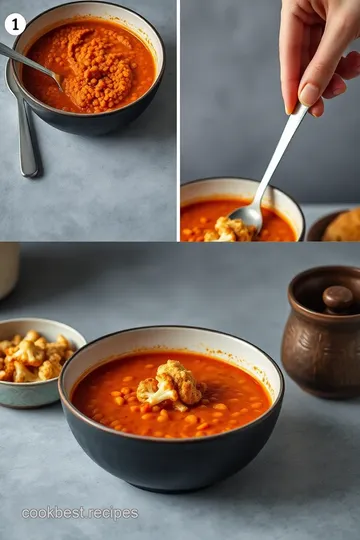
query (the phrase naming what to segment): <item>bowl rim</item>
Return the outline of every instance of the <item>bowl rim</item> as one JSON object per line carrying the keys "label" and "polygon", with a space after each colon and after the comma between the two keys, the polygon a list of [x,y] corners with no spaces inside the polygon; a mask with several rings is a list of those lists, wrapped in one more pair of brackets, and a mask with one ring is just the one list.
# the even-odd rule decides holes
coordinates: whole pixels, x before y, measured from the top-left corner
{"label": "bowl rim", "polygon": [[335,315],[317,312],[310,309],[299,303],[294,294],[294,288],[300,280],[319,272],[326,272],[337,271],[342,272],[346,271],[355,274],[360,278],[360,267],[343,265],[324,265],[310,268],[295,275],[289,284],[288,289],[288,300],[292,309],[297,313],[309,319],[310,317],[313,321],[322,322],[329,324],[334,323],[338,324],[339,323],[360,322],[360,314],[344,315]]}
{"label": "bowl rim", "polygon": [[[278,404],[282,402],[285,390],[285,380],[282,372],[278,364],[266,353],[259,347],[244,339],[229,333],[212,329],[202,327],[182,325],[150,325],[130,328],[110,333],[102,336],[88,343],[76,352],[70,359],[66,361],[59,376],[58,385],[59,393],[62,405],[67,408],[70,413],[74,415],[80,420],[95,428],[113,435],[146,442],[155,442],[161,444],[170,444],[189,443],[194,444],[215,439],[229,435],[240,430],[244,431],[266,420],[275,411]],[[251,422],[228,431],[197,438],[176,438],[170,439],[145,436],[117,431],[111,428],[98,423],[88,417],[76,408],[65,394],[64,383],[64,376],[71,362],[75,360],[77,355],[96,343],[107,339],[111,337],[134,331],[149,330],[155,329],[172,329],[193,330],[226,336],[244,343],[251,346],[264,356],[275,369],[279,378],[280,386],[278,395],[269,408],[262,415]]]}
{"label": "bowl rim", "polygon": [[[180,210],[182,206],[181,203],[181,191],[184,187],[195,184],[209,181],[209,182],[230,180],[243,181],[247,181],[255,183],[260,185],[260,181],[255,179],[246,177],[226,176],[214,176],[212,177],[206,177],[188,181],[180,185]],[[301,220],[301,232],[299,236],[295,242],[300,242],[304,240],[306,232],[306,222],[304,214],[300,204],[296,202],[294,198],[289,195],[281,189],[273,185],[270,185],[267,187],[280,193],[289,199],[296,207],[299,212]],[[224,192],[224,197],[226,194]]]}
{"label": "bowl rim", "polygon": [[[19,318],[15,318],[3,320],[0,321],[0,327],[5,323],[28,322],[34,322],[35,326],[38,323],[52,323],[57,325],[65,330],[67,329],[77,333],[79,337],[83,340],[84,344],[77,350],[79,350],[87,344],[85,337],[76,329],[63,322],[50,319],[32,317],[21,317]],[[10,387],[14,387],[18,388],[22,387],[25,388],[36,387],[48,384],[53,383],[58,380],[59,376],[45,381],[37,381],[29,383],[22,383],[7,381],[0,381],[0,386],[3,385]]]}
{"label": "bowl rim", "polygon": [[[69,2],[65,2],[43,11],[34,17],[26,24],[26,29],[37,20],[47,13],[66,6],[81,4],[101,4],[105,6],[113,6],[124,10],[135,15],[141,19],[151,28],[159,40],[163,55],[161,67],[158,74],[154,80],[152,86],[140,97],[136,100],[124,106],[112,110],[99,113],[76,113],[57,109],[46,104],[39,100],[28,91],[19,78],[14,67],[14,60],[10,60],[12,73],[16,84],[25,95],[29,99],[33,101],[39,106],[52,113],[56,113],[66,117],[87,118],[97,118],[111,115],[130,108],[139,103],[143,100],[158,86],[162,79],[166,65],[166,49],[163,39],[154,25],[136,11],[128,7],[103,0],[77,0]],[[16,38],[12,46],[14,51],[19,40],[26,30]]]}

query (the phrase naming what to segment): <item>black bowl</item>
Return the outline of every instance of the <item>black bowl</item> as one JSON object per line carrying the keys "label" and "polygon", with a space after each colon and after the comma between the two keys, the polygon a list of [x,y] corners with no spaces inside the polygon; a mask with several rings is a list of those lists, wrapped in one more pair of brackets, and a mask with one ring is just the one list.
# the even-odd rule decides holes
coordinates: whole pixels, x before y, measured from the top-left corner
{"label": "black bowl", "polygon": [[79,16],[90,16],[107,19],[117,19],[147,44],[153,54],[156,65],[156,78],[150,89],[140,98],[134,102],[121,108],[107,112],[90,114],[80,114],[63,111],[46,105],[33,96],[23,85],[20,71],[21,67],[15,62],[11,61],[11,68],[16,82],[25,100],[34,112],[47,123],[60,130],[79,135],[102,135],[123,128],[136,119],[142,114],[152,101],[158,89],[162,79],[165,67],[165,49],[162,39],[154,27],[140,15],[129,9],[112,3],[97,1],[80,1],[60,5],[42,13],[29,22],[24,32],[16,39],[13,48],[22,54],[26,54],[30,47],[38,37],[45,33],[47,29],[61,25],[63,21]]}
{"label": "black bowl", "polygon": [[[137,487],[151,491],[167,493],[176,493],[197,490],[223,480],[239,471],[252,461],[268,441],[279,415],[284,395],[284,381],[281,371],[272,359],[255,346],[234,336],[210,330],[177,326],[160,326],[127,330],[102,337],[79,350],[65,365],[59,378],[59,391],[66,419],[74,436],[87,455],[103,469]],[[104,426],[88,418],[71,404],[71,392],[79,378],[105,359],[126,354],[134,350],[153,350],[187,350],[206,354],[210,351],[227,351],[216,356],[229,363],[235,363],[266,384],[273,402],[269,410],[250,424],[221,434],[190,439],[161,439],[123,433]]]}

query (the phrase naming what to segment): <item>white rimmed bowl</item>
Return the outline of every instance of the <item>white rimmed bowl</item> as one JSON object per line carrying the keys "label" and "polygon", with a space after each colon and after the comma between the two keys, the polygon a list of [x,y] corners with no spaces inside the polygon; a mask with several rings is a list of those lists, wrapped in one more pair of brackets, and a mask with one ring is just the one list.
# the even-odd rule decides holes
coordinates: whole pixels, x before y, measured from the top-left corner
{"label": "white rimmed bowl", "polygon": [[[252,461],[268,441],[280,413],[284,392],[284,381],[281,371],[273,360],[257,347],[239,338],[212,330],[178,326],[159,326],[125,330],[99,338],[85,346],[66,363],[59,378],[59,390],[65,416],[74,436],[87,455],[103,469],[131,484],[146,490],[168,493],[191,491],[205,487],[233,475]],[[104,360],[126,355],[138,350],[167,350],[171,355],[171,350],[183,350],[207,354],[243,368],[264,384],[268,390],[272,403],[269,409],[260,417],[247,425],[220,434],[199,438],[177,439],[162,439],[123,433],[100,424],[82,414],[71,402],[72,392],[78,380]]]}
{"label": "white rimmed bowl", "polygon": [[[12,408],[21,409],[37,408],[55,402],[59,399],[58,384],[58,378],[50,380],[31,383],[19,383],[0,381],[0,405]],[[42,335],[49,341],[56,341],[57,336],[61,334],[68,339],[75,349],[79,349],[86,344],[86,340],[79,332],[67,325],[60,322],[37,318],[20,318],[0,321],[0,341],[8,339],[17,334],[24,335],[30,330],[34,329]]]}
{"label": "white rimmed bowl", "polygon": [[[216,197],[247,199],[252,200],[259,185],[258,181],[243,178],[225,177],[215,177],[196,180],[181,185],[180,192],[180,205],[183,206],[200,201],[212,200]],[[291,225],[295,233],[297,242],[303,241],[305,236],[305,219],[302,211],[299,205],[288,195],[279,189],[274,187],[269,186],[266,191],[262,202],[262,206],[273,209]]]}
{"label": "white rimmed bowl", "polygon": [[16,40],[13,47],[19,53],[26,54],[35,41],[49,30],[58,26],[72,18],[89,16],[120,23],[140,38],[148,47],[152,53],[156,67],[155,79],[150,89],[139,99],[121,108],[107,112],[90,114],[81,114],[63,111],[46,105],[32,95],[23,85],[21,75],[21,69],[16,62],[11,61],[12,71],[16,82],[25,100],[38,116],[57,129],[79,135],[101,135],[124,127],[141,115],[152,101],[160,85],[165,69],[165,46],[157,30],[142,16],[128,8],[107,2],[97,1],[79,1],[60,5],[43,12],[28,23],[26,29]]}

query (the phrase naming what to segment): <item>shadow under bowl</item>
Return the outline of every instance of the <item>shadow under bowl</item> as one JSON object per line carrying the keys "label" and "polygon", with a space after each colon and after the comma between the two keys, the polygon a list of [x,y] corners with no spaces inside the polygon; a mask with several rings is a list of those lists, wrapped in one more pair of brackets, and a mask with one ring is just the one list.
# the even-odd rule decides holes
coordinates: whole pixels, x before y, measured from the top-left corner
{"label": "shadow under bowl", "polygon": [[[241,470],[256,457],[268,440],[278,419],[284,395],[284,381],[281,371],[273,360],[257,347],[239,338],[215,331],[197,328],[177,326],[158,326],[126,330],[105,336],[87,345],[70,359],[63,369],[59,379],[60,396],[66,419],[75,438],[84,451],[95,463],[113,475],[141,489],[164,493],[177,493],[197,490],[223,480]],[[227,351],[223,353],[212,353],[215,357],[243,368],[258,380],[263,380],[270,394],[272,405],[261,417],[242,427],[216,435],[185,439],[162,439],[119,432],[98,423],[82,414],[71,402],[72,391],[82,377],[106,359],[125,356],[139,350],[169,351],[180,350],[210,355],[209,351]]]}
{"label": "shadow under bowl", "polygon": [[307,241],[312,242],[318,242],[322,241],[322,239],[328,226],[340,215],[347,210],[342,211],[334,212],[319,219],[311,226],[307,235]]}
{"label": "shadow under bowl", "polygon": [[[51,404],[59,400],[58,381],[58,377],[47,381],[41,381],[30,383],[20,383],[0,381],[0,405],[10,408],[19,409],[29,409],[41,407]],[[59,334],[61,334],[68,339],[75,349],[79,349],[86,344],[86,340],[79,332],[67,325],[60,322],[50,320],[35,318],[21,318],[0,321],[0,341],[6,340],[17,334],[24,335],[31,330],[35,330],[49,341],[54,342]]]}
{"label": "shadow under bowl", "polygon": [[16,83],[23,97],[32,110],[44,121],[57,129],[77,135],[90,136],[103,135],[113,131],[122,129],[135,120],[145,111],[152,101],[156,94],[164,74],[165,66],[165,46],[157,30],[144,18],[130,9],[112,3],[97,1],[80,1],[60,5],[43,12],[28,23],[26,29],[16,40],[13,47],[18,52],[26,55],[29,49],[38,38],[49,30],[77,17],[91,17],[103,19],[107,21],[118,21],[123,26],[137,36],[141,41],[145,43],[152,53],[156,67],[156,73],[154,82],[150,89],[139,99],[121,108],[102,113],[86,114],[72,113],[51,107],[43,103],[32,95],[23,84],[21,74],[21,68],[18,63],[11,61],[12,72]]}
{"label": "shadow under bowl", "polygon": [[[195,180],[181,185],[180,192],[180,206],[185,206],[202,201],[218,199],[243,199],[251,201],[255,195],[259,185],[258,181],[250,179],[231,177],[216,177]],[[300,242],[304,240],[306,227],[303,213],[299,205],[288,195],[276,187],[269,186],[266,191],[261,205],[266,208],[272,209],[290,225],[293,230],[296,237],[296,242]]]}

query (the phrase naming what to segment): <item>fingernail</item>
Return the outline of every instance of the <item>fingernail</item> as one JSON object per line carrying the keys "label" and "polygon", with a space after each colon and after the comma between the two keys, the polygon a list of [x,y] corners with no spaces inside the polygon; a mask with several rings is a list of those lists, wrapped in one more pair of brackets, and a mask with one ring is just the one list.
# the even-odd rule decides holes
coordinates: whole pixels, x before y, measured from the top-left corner
{"label": "fingernail", "polygon": [[346,86],[340,86],[333,89],[333,95],[336,96],[340,95],[344,93],[346,93],[345,92],[347,88]]}
{"label": "fingernail", "polygon": [[309,83],[305,85],[299,96],[299,99],[303,105],[309,107],[315,104],[318,99],[319,99],[320,95],[320,91],[318,87],[312,84]]}

